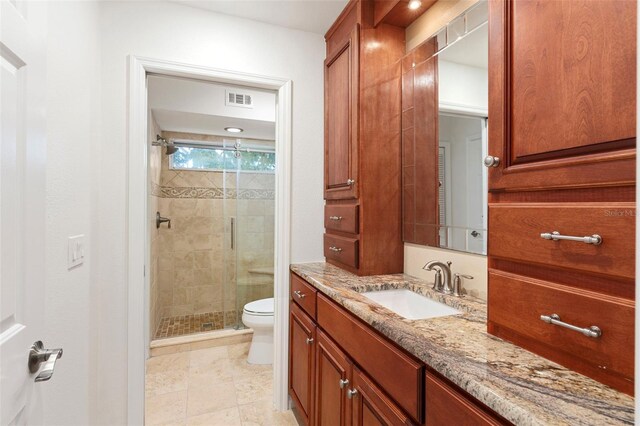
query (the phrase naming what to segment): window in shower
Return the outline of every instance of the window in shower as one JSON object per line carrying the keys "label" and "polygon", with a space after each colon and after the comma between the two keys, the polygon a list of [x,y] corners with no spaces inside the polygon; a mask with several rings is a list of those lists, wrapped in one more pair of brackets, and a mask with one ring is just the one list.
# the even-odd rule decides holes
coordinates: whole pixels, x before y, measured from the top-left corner
{"label": "window in shower", "polygon": [[272,141],[255,141],[247,142],[243,140],[236,141],[212,142],[205,143],[189,141],[190,142],[174,141],[178,148],[177,152],[170,158],[170,168],[176,170],[234,171],[255,172],[275,172],[275,153]]}

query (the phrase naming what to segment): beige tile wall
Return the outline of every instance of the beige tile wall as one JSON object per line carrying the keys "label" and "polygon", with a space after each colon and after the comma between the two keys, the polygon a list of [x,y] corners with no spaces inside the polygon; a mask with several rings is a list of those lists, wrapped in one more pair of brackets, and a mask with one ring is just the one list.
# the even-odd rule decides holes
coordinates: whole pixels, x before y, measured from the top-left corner
{"label": "beige tile wall", "polygon": [[[159,233],[155,225],[155,216],[159,204],[161,168],[162,160],[162,148],[150,146],[149,155],[149,205],[148,203],[150,246],[150,328],[149,332],[152,339],[159,324],[162,314],[162,310],[159,304],[158,268],[159,266]],[[151,112],[149,112],[148,119],[149,126],[148,131],[148,136],[149,142],[156,139],[156,135],[161,132]]]}
{"label": "beige tile wall", "polygon": [[[274,201],[275,175],[267,173],[230,173],[202,171],[178,171],[169,169],[169,159],[163,152],[160,185],[161,196],[158,200],[159,212],[172,220],[172,228],[162,225],[158,238],[158,306],[162,317],[221,311],[227,311],[227,324],[235,322],[236,303],[240,311],[246,302],[260,298],[273,296],[274,214]],[[230,225],[232,216],[235,220],[237,239],[235,243],[235,250],[231,250]],[[212,137],[164,132],[163,137],[198,138],[214,139]],[[227,199],[222,195],[226,189]]]}

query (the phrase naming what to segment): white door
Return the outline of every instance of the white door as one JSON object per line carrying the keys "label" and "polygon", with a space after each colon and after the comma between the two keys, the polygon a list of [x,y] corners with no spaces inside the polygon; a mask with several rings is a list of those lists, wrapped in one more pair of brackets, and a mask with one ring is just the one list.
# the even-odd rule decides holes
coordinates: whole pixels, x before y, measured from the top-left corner
{"label": "white door", "polygon": [[45,2],[29,2],[22,0],[0,0],[0,180],[0,425],[41,424],[43,419],[41,395],[43,386],[33,381],[42,372],[30,373],[28,363],[30,348],[35,341],[43,339],[44,288],[45,182],[45,54],[44,32],[46,27]]}

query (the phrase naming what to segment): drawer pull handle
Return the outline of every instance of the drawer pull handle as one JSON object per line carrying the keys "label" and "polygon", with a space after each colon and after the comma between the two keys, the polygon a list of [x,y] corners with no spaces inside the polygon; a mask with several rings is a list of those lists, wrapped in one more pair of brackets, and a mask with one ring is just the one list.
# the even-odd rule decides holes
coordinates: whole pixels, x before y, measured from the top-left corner
{"label": "drawer pull handle", "polygon": [[337,247],[333,246],[330,246],[329,249],[330,250],[334,252],[339,253],[342,251],[342,248]]}
{"label": "drawer pull handle", "polygon": [[299,290],[295,290],[297,291],[294,291],[294,293],[298,298],[302,299],[307,296],[303,293],[302,294]]}
{"label": "drawer pull handle", "polygon": [[329,219],[334,221],[338,221],[342,220],[342,216],[329,216]]}
{"label": "drawer pull handle", "polygon": [[349,384],[349,380],[347,379],[340,379],[339,381],[339,385],[340,389],[342,389]]}
{"label": "drawer pull handle", "polygon": [[307,344],[312,344],[314,340],[313,338],[307,338],[306,341]]}
{"label": "drawer pull handle", "polygon": [[358,394],[358,393],[357,389],[348,389],[346,393],[349,400],[350,399],[351,399]]}
{"label": "drawer pull handle", "polygon": [[560,240],[564,240],[582,242],[587,244],[598,245],[602,244],[602,237],[597,234],[590,236],[579,237],[575,236],[569,236],[561,235],[558,231],[554,231],[550,233],[541,233],[540,235],[543,239],[556,241]]}
{"label": "drawer pull handle", "polygon": [[594,338],[598,338],[603,334],[600,328],[596,326],[591,326],[587,328],[581,328],[565,322],[561,321],[559,314],[553,314],[551,315],[541,315],[540,319],[546,323],[560,326],[571,330],[576,331],[588,337]]}

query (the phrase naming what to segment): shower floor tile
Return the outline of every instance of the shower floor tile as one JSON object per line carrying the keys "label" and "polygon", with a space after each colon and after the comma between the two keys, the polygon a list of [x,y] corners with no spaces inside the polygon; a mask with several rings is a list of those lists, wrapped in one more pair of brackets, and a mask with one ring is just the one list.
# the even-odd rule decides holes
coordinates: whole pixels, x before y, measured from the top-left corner
{"label": "shower floor tile", "polygon": [[[155,334],[154,339],[174,337],[214,330],[219,330],[224,328],[225,320],[225,312],[210,312],[205,313],[162,318]],[[230,323],[229,319],[237,317],[235,312],[226,312],[227,322]]]}

